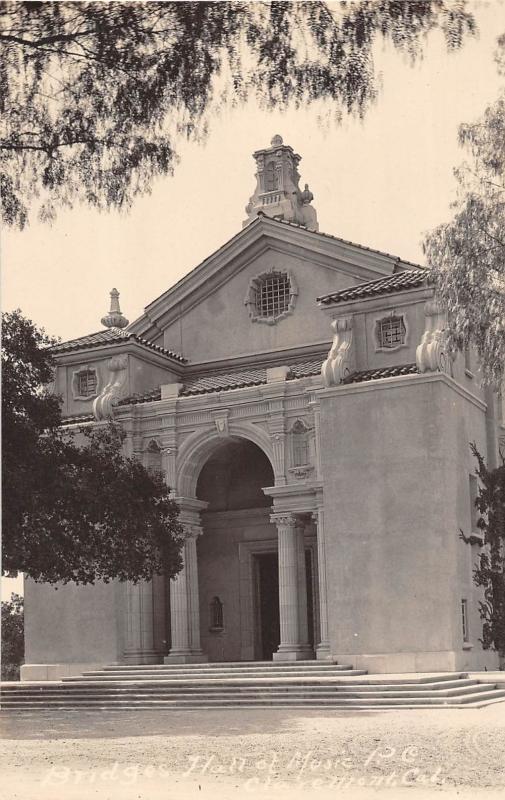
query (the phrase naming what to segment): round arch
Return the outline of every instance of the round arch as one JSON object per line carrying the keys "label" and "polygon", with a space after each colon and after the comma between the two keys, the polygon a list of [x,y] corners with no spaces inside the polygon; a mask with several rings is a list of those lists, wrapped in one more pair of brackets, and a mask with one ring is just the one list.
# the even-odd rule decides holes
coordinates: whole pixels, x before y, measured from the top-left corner
{"label": "round arch", "polygon": [[[196,488],[199,475],[202,468],[214,450],[226,437],[222,434],[218,434],[215,428],[207,427],[190,435],[183,443],[178,454],[177,473],[177,496],[192,498],[196,497]],[[232,422],[229,426],[227,437],[239,437],[249,441],[258,446],[269,460],[275,476],[275,471],[272,448],[268,434],[254,426],[246,423]]]}

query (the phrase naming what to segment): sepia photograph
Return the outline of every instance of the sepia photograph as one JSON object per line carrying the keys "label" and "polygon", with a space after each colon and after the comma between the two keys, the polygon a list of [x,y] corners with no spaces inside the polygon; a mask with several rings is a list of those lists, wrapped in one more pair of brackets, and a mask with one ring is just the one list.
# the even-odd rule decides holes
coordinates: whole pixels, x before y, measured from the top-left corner
{"label": "sepia photograph", "polygon": [[278,800],[494,800],[505,795],[505,0],[0,0],[0,250],[2,311],[0,800]]}

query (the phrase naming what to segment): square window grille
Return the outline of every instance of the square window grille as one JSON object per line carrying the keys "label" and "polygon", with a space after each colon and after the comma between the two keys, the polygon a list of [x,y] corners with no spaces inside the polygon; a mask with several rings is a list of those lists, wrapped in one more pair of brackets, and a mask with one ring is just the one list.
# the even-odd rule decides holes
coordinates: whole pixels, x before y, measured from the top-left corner
{"label": "square window grille", "polygon": [[392,316],[378,321],[378,339],[379,347],[389,349],[405,344],[406,329],[404,321],[402,317],[396,317]]}
{"label": "square window grille", "polygon": [[261,317],[276,317],[288,311],[290,300],[290,291],[291,291],[289,275],[281,273],[273,273],[270,275],[263,277],[256,287],[255,299],[256,311],[257,315]]}
{"label": "square window grille", "polygon": [[82,397],[90,397],[96,393],[97,385],[97,378],[95,370],[87,370],[87,371],[79,373],[78,378],[78,395]]}

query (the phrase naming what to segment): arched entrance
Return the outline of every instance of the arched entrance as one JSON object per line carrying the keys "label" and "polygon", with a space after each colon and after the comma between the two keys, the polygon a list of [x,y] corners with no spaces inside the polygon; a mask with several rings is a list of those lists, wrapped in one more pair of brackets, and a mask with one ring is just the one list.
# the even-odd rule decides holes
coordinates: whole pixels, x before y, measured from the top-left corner
{"label": "arched entrance", "polygon": [[302,512],[273,513],[272,501],[264,489],[272,493],[276,475],[270,440],[258,427],[241,423],[229,424],[226,415],[215,419],[217,431],[201,430],[188,437],[179,451],[177,459],[177,499],[185,535],[182,570],[170,584],[171,647],[166,663],[202,661],[296,660],[313,657],[313,647],[316,570],[315,565],[315,542],[306,541],[312,515]]}
{"label": "arched entrance", "polygon": [[238,437],[229,437],[218,444],[202,468],[197,481],[196,498],[208,504],[201,516],[203,531],[197,542],[201,635],[201,647],[212,661],[270,660],[280,643],[277,528],[270,522],[271,500],[262,490],[274,483],[273,469],[264,452],[252,442]]}

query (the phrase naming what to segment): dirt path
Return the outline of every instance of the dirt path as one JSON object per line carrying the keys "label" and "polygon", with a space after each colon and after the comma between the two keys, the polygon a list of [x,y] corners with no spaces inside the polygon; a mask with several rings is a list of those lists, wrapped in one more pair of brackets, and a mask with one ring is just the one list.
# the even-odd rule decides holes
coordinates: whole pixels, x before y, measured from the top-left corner
{"label": "dirt path", "polygon": [[170,712],[55,712],[18,717],[8,712],[0,717],[0,800],[26,800],[99,798],[103,800],[161,800],[193,798],[225,800],[251,796],[263,798],[288,797],[292,800],[307,796],[323,800],[341,795],[357,800],[374,797],[425,800],[430,797],[476,800],[505,796],[505,703],[478,710],[470,709],[399,711],[365,714],[335,712],[264,710],[225,710]]}

